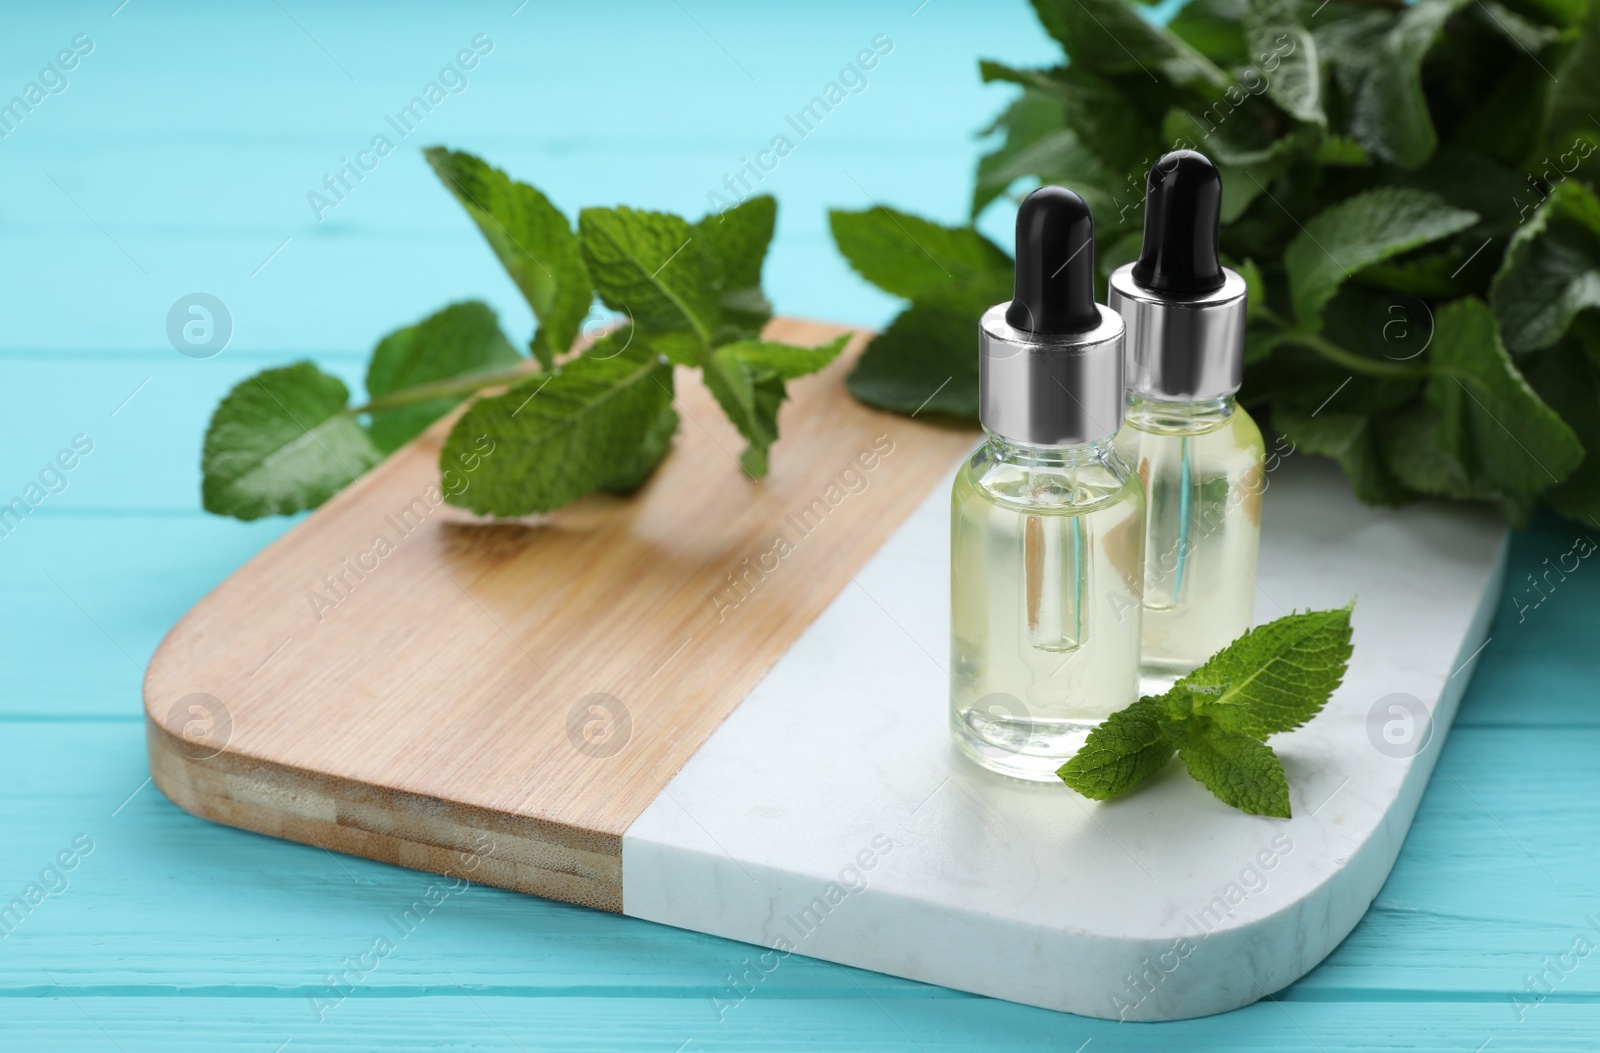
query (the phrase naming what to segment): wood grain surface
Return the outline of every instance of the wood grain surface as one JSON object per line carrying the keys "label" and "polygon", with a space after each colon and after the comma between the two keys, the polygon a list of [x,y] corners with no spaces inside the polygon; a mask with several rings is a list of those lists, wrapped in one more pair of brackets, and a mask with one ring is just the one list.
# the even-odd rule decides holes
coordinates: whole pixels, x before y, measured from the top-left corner
{"label": "wood grain surface", "polygon": [[[850,398],[842,383],[864,339],[860,336],[828,371],[793,384],[768,478],[755,482],[738,467],[740,440],[692,371],[680,370],[678,403],[684,420],[672,452],[648,486],[632,498],[595,496],[536,520],[489,524],[442,502],[438,490],[442,423],[358,480],[232,575],[178,623],[150,661],[144,692],[151,771],[157,786],[182,808],[216,821],[344,852],[614,911],[622,907],[621,838],[624,830],[895,528],[975,441],[975,432],[876,413]],[[768,337],[812,345],[846,330],[814,323],[777,319]]]}

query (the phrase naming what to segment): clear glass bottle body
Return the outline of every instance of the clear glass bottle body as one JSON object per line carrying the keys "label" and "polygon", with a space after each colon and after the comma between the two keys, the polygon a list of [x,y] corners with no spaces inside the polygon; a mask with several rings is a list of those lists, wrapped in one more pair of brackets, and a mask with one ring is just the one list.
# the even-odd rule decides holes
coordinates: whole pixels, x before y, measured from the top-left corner
{"label": "clear glass bottle body", "polygon": [[991,435],[958,471],[952,493],[950,714],[953,738],[961,751],[987,769],[1022,778],[1048,782],[1100,721],[1137,698],[1145,506],[1142,486],[1109,440],[1063,447],[1019,444]]}
{"label": "clear glass bottle body", "polygon": [[1263,440],[1257,424],[1231,397],[1194,402],[1154,400],[1133,396],[1114,444],[1147,489],[1140,694],[1158,694],[1248,629],[1252,620],[1259,541],[1261,496],[1265,486]]}

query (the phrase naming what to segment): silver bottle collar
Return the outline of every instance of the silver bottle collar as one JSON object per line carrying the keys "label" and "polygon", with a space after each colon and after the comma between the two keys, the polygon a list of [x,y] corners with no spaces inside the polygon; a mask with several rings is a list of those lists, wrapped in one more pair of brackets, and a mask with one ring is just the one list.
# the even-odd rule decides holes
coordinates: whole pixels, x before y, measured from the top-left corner
{"label": "silver bottle collar", "polygon": [[1063,335],[1040,335],[1016,329],[1006,322],[1007,302],[986,310],[980,322],[980,418],[985,429],[1007,440],[1038,445],[1067,445],[1108,439],[1120,429],[1125,407],[1124,372],[1124,320],[1106,305],[1097,305],[1101,324],[1086,333]]}
{"label": "silver bottle collar", "polygon": [[1132,276],[1132,263],[1118,268],[1110,277],[1108,303],[1121,315],[1126,325],[1125,355],[1128,391],[1135,396],[1174,401],[1202,401],[1234,394],[1241,387],[1247,301],[1245,280],[1233,270],[1224,268],[1225,283],[1214,292],[1193,298],[1171,299],[1139,285]]}

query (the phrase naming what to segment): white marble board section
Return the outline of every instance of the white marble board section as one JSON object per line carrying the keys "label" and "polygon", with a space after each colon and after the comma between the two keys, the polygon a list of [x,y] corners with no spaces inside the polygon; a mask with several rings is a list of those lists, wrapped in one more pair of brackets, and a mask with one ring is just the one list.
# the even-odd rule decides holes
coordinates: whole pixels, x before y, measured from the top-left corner
{"label": "white marble board section", "polygon": [[[1362,917],[1392,868],[1482,642],[1503,578],[1507,530],[1489,513],[1435,505],[1381,510],[1360,505],[1331,465],[1295,457],[1271,474],[1266,497],[1256,620],[1357,600],[1353,659],[1345,683],[1311,725],[1272,739],[1289,775],[1293,820],[1250,817],[1223,805],[1173,763],[1152,785],[1120,801],[1096,805],[1057,785],[1023,783],[980,770],[956,754],[947,734],[945,663],[948,649],[948,480],[937,488],[626,832],[622,846],[625,914],[753,943],[747,978],[722,999],[734,1003],[792,952],[1037,1006],[1106,1018],[1170,1021],[1244,1006],[1295,981],[1323,959]],[[1422,720],[1407,726],[1408,695]]]}

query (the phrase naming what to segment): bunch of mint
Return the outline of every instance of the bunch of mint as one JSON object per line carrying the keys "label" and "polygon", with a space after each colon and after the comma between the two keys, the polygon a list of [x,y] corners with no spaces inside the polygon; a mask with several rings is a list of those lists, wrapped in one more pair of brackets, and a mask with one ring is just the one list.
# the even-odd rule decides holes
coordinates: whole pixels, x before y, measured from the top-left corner
{"label": "bunch of mint", "polygon": [[[454,484],[444,487],[444,498],[480,514],[511,517],[552,510],[598,490],[624,494],[643,484],[666,453],[680,421],[674,406],[674,366],[694,367],[748,444],[740,462],[751,477],[764,477],[787,382],[825,367],[843,350],[845,337],[811,349],[759,339],[772,310],[761,290],[761,271],[774,228],[777,204],[763,195],[692,224],[676,215],[620,207],[583,209],[576,229],[543,194],[468,154],[433,147],[424,153],[435,171],[468,212],[533,310],[538,323],[527,359],[504,337],[493,309],[478,301],[455,304],[381,339],[365,375],[369,402],[352,408],[346,385],[308,361],[267,370],[236,385],[214,412],[204,441],[202,496],[206,510],[247,520],[315,507],[471,397],[443,445],[439,462]],[[597,297],[620,318],[602,337],[568,355]]]}
{"label": "bunch of mint", "polygon": [[[1365,502],[1391,505],[1424,496],[1492,502],[1521,525],[1541,499],[1568,517],[1600,526],[1600,320],[1600,202],[1591,186],[1600,138],[1600,0],[1191,0],[1165,28],[1155,25],[1126,0],[1033,0],[1043,27],[1065,48],[1068,63],[1034,71],[981,62],[981,78],[1022,89],[991,128],[999,144],[978,162],[972,216],[1009,191],[1040,181],[1074,187],[1095,210],[1100,278],[1138,254],[1147,168],[1166,150],[1188,146],[1209,155],[1224,173],[1222,250],[1252,287],[1243,401],[1300,450],[1335,458]],[[884,409],[976,419],[975,326],[983,308],[1009,298],[1009,260],[971,227],[946,228],[882,207],[831,216],[838,248],[867,280],[912,302],[864,354],[849,386],[859,399]]]}
{"label": "bunch of mint", "polygon": [[1351,652],[1350,606],[1341,609],[1293,614],[1249,631],[1178,682],[1164,696],[1147,696],[1113,715],[1090,733],[1083,748],[1057,772],[1067,786],[1091,799],[1102,800],[1124,795],[1162,770],[1176,752],[1191,775],[1224,802],[1251,814],[1290,818],[1288,786],[1281,763],[1265,741],[1271,735],[1297,728],[1319,713],[1342,680]]}

